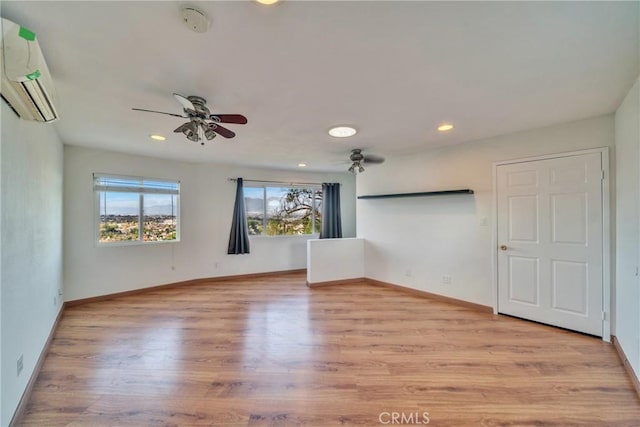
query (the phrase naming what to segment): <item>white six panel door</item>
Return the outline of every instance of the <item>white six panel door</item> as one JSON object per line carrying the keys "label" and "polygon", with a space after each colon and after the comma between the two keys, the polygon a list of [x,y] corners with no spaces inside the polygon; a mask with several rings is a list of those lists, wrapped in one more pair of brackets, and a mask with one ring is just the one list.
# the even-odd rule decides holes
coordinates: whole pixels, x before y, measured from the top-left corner
{"label": "white six panel door", "polygon": [[603,336],[603,252],[602,161],[600,152],[497,166],[498,286],[498,312],[599,336]]}

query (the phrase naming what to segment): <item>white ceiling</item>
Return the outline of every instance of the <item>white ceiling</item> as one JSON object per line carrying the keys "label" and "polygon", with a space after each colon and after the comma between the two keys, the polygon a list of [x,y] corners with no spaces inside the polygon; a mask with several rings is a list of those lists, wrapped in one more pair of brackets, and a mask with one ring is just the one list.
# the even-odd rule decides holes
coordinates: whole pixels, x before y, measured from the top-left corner
{"label": "white ceiling", "polygon": [[[36,32],[56,85],[60,118],[54,125],[65,143],[196,162],[223,162],[288,169],[304,161],[310,170],[345,170],[344,160],[352,148],[365,148],[365,152],[386,156],[405,153],[614,112],[640,72],[639,2],[385,2],[283,2],[267,8],[252,1],[192,2],[210,17],[211,29],[205,34],[192,33],[181,22],[181,2],[26,2],[2,1],[1,15]],[[248,116],[249,124],[227,126],[239,135],[230,141],[219,137],[202,147],[171,131],[183,122],[178,118],[130,110],[134,107],[182,113],[171,93],[203,96],[216,113],[240,113]],[[331,125],[347,123],[359,128],[357,136],[338,141],[325,133]],[[440,135],[434,128],[443,121],[453,121],[456,130]],[[150,140],[149,133],[162,133],[169,138],[161,143]]]}

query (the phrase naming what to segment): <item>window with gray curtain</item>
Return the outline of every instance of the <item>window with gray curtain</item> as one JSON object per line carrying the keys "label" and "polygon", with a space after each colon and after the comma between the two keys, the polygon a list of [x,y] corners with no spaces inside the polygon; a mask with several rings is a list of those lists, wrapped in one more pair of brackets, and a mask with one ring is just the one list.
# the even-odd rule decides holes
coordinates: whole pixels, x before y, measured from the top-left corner
{"label": "window with gray curtain", "polygon": [[320,236],[321,239],[326,238],[342,238],[341,216],[340,207],[340,183],[323,183],[322,186],[323,197],[322,214],[322,226]]}
{"label": "window with gray curtain", "polygon": [[230,234],[228,250],[228,254],[250,254],[250,249],[248,231],[244,201],[243,178],[237,178],[236,182],[237,184],[235,202],[231,229]]}

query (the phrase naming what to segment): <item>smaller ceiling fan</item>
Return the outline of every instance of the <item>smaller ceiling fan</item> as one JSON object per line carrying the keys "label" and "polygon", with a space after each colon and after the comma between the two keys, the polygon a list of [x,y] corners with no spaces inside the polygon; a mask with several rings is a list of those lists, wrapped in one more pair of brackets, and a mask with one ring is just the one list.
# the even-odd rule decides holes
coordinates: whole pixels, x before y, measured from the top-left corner
{"label": "smaller ceiling fan", "polygon": [[248,119],[244,116],[239,114],[212,114],[207,106],[204,98],[197,96],[190,96],[186,97],[176,93],[172,94],[183,108],[184,115],[170,113],[138,108],[132,108],[132,110],[139,111],[157,113],[188,119],[190,120],[183,124],[173,131],[177,133],[183,133],[190,141],[199,142],[204,146],[203,137],[211,141],[218,134],[226,138],[232,138],[236,136],[234,132],[220,125],[220,123],[241,124],[246,124]]}
{"label": "smaller ceiling fan", "polygon": [[362,154],[363,149],[352,149],[351,153],[349,158],[352,163],[348,170],[350,172],[354,173],[360,172],[361,174],[365,170],[362,164],[381,164],[386,160],[382,157],[373,155],[366,155]]}

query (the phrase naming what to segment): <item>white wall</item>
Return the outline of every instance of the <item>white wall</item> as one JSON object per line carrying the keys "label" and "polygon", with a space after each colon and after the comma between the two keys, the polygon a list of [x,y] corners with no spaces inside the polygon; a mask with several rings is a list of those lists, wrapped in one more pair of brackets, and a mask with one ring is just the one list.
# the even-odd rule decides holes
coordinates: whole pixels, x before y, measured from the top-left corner
{"label": "white wall", "polygon": [[[64,282],[66,300],[74,300],[191,279],[306,268],[306,242],[310,237],[285,236],[281,237],[252,237],[250,255],[226,255],[236,188],[236,184],[227,180],[231,177],[284,181],[319,182],[340,182],[343,232],[346,237],[355,237],[355,180],[351,174],[309,173],[249,168],[218,164],[196,164],[115,153],[65,145],[65,199]],[[96,246],[94,233],[95,217],[92,175],[95,172],[181,180],[181,242],[126,246]]]}
{"label": "white wall", "polygon": [[[614,138],[613,115],[591,119],[497,137],[475,142],[430,150],[406,156],[388,156],[384,164],[369,169],[357,177],[357,195],[471,188],[475,191],[475,195],[458,195],[411,198],[357,200],[357,236],[365,239],[365,273],[367,277],[489,306],[493,305],[492,261],[492,164],[496,161],[599,147],[612,147]],[[451,275],[451,284],[442,284],[442,275]]]}
{"label": "white wall", "polygon": [[311,239],[307,241],[307,282],[310,284],[340,280],[359,278],[364,278],[364,240],[355,238],[343,238],[339,239]]}
{"label": "white wall", "polygon": [[640,263],[640,176],[639,172],[640,166],[640,81],[638,79],[615,115],[616,171],[616,193],[617,205],[616,228],[616,322],[616,336],[637,375],[640,374],[640,278],[637,270]]}
{"label": "white wall", "polygon": [[[50,332],[61,306],[58,292],[62,287],[62,226],[63,148],[52,125],[19,120],[3,101],[2,105],[1,156],[1,266],[1,363],[1,388],[2,392],[0,425],[6,426],[12,417]],[[23,355],[24,367],[21,375],[17,377],[16,364],[19,354]]]}

